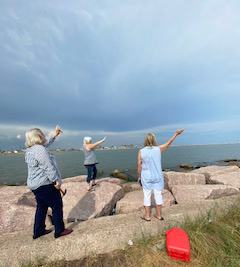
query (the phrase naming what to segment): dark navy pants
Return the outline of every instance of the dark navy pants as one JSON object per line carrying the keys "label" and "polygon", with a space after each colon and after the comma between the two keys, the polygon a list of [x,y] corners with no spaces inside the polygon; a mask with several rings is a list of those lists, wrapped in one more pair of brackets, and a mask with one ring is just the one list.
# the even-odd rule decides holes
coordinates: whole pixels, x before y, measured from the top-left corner
{"label": "dark navy pants", "polygon": [[88,183],[90,183],[90,180],[93,180],[91,179],[95,180],[97,175],[97,169],[95,164],[91,164],[93,165],[85,165],[86,169],[87,167],[88,175],[86,181]]}
{"label": "dark navy pants", "polygon": [[45,226],[45,221],[47,213],[48,208],[49,206],[52,210],[53,222],[55,229],[55,237],[59,237],[61,232],[64,230],[63,213],[63,209],[62,198],[59,190],[57,190],[53,184],[49,184],[51,185],[46,185],[42,186],[35,190],[33,190],[33,192],[35,196],[37,204],[37,207],[35,215],[34,229],[34,233],[33,237],[36,238],[44,234],[46,225]]}

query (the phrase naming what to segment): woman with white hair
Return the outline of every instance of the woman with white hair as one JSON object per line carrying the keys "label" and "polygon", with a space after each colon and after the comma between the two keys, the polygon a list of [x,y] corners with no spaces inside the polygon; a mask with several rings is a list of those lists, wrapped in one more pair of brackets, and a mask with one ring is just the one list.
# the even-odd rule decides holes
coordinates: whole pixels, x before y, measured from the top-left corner
{"label": "woman with white hair", "polygon": [[61,132],[59,124],[56,128],[56,132],[52,138],[47,139],[41,130],[37,128],[33,128],[26,132],[26,148],[25,160],[28,166],[28,173],[27,184],[34,194],[36,199],[37,205],[35,216],[33,239],[35,239],[52,231],[50,230],[46,230],[45,220],[49,206],[52,210],[53,223],[55,228],[55,238],[71,233],[73,230],[65,229],[63,219],[63,210],[62,200],[60,192],[61,184],[61,174],[53,154],[49,152],[46,147],[53,143],[55,139]]}
{"label": "woman with white hair", "polygon": [[[97,171],[96,164],[98,164],[96,157],[96,155],[94,149],[99,145],[105,141],[106,137],[105,137],[101,140],[95,143],[92,143],[92,138],[90,137],[84,137],[83,142],[83,146],[82,148],[84,156],[84,165],[87,169],[88,173],[86,181],[87,183],[87,189],[88,191],[93,190],[93,186],[97,185],[96,184],[95,179],[96,179]],[[90,183],[91,181],[92,179],[92,184]]]}
{"label": "woman with white hair", "polygon": [[144,141],[144,148],[139,151],[138,156],[138,182],[142,185],[143,189],[144,197],[144,201],[145,215],[140,218],[150,222],[151,194],[152,190],[154,191],[154,195],[156,206],[156,213],[155,217],[159,220],[165,219],[161,215],[161,209],[163,202],[162,196],[162,192],[164,188],[164,179],[162,174],[161,157],[161,153],[165,151],[175,139],[176,137],[184,131],[184,129],[178,129],[175,133],[171,139],[166,143],[157,147],[157,142],[154,134],[150,133],[147,134]]}

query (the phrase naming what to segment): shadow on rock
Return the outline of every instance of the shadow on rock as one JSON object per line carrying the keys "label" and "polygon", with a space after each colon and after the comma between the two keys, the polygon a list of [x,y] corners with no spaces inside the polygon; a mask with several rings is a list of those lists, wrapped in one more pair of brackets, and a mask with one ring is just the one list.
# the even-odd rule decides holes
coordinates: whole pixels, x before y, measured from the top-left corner
{"label": "shadow on rock", "polygon": [[78,222],[87,220],[93,218],[96,210],[95,205],[95,196],[94,192],[87,192],[73,208],[70,212],[67,219],[67,222]]}

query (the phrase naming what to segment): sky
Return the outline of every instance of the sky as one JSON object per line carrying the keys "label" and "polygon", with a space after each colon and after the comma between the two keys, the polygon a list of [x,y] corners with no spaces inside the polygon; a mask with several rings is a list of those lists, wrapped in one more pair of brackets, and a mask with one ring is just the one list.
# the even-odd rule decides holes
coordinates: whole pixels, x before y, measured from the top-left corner
{"label": "sky", "polygon": [[172,1],[152,0],[124,0],[120,1],[74,0],[69,1],[57,0],[46,1],[14,0],[0,0],[0,150],[24,148],[25,132],[34,127],[40,128],[46,134],[58,124],[62,126],[63,133],[52,147],[67,148],[81,148],[83,136],[90,136],[96,141],[106,136],[105,146],[128,144],[142,144],[147,131],[155,133],[159,144],[167,141],[174,133],[177,128],[185,128],[185,132],[175,140],[174,144],[204,144],[236,142],[240,140],[240,15],[240,2],[236,0],[176,0]]}

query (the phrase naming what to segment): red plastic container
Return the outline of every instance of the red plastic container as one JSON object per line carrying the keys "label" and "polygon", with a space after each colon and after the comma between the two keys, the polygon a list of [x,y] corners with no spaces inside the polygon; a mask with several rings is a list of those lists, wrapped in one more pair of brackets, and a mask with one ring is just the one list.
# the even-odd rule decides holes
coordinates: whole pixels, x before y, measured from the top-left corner
{"label": "red plastic container", "polygon": [[173,228],[171,229],[166,231],[166,246],[167,252],[169,257],[175,258],[184,261],[189,262],[190,260],[190,245],[187,233],[182,230],[182,229],[177,228]]}

